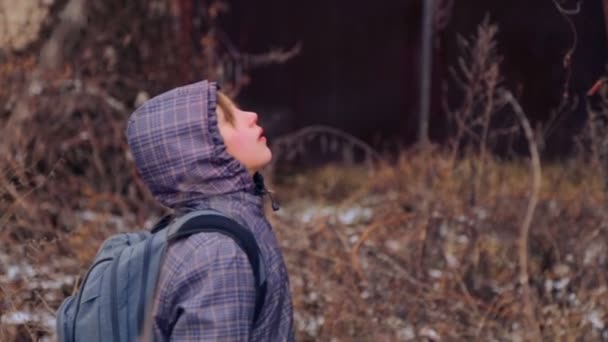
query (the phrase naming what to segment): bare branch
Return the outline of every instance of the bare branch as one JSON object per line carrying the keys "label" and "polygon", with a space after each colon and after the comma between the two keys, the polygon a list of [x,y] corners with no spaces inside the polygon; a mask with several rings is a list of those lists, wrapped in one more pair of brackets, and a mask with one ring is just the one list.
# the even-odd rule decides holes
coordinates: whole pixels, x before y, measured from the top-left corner
{"label": "bare branch", "polygon": [[530,229],[539,196],[542,179],[540,157],[532,128],[523,110],[518,102],[508,90],[502,91],[502,99],[512,107],[523,128],[528,144],[531,156],[532,181],[531,192],[529,201],[525,216],[520,229],[518,254],[520,263],[519,282],[522,287],[524,298],[524,311],[527,319],[527,323],[533,331],[533,339],[536,341],[542,341],[542,336],[534,310],[529,283],[528,264],[528,241]]}
{"label": "bare branch", "polygon": [[362,149],[370,156],[374,158],[378,161],[384,161],[383,157],[369,145],[362,140],[341,130],[329,126],[317,125],[313,125],[301,129],[293,133],[275,139],[273,146],[291,146],[310,135],[316,135],[326,133],[343,139],[351,143],[352,145]]}
{"label": "bare branch", "polygon": [[303,45],[299,42],[289,50],[277,49],[264,54],[256,55],[251,55],[247,54],[241,56],[242,61],[243,59],[244,64],[250,67],[256,67],[263,66],[271,64],[282,64],[286,62],[294,57],[300,53]]}
{"label": "bare branch", "polygon": [[[564,56],[563,61],[563,67],[566,71],[566,75],[563,87],[562,102],[568,101],[569,93],[569,89],[572,71],[571,63],[572,57],[577,48],[578,40],[578,33],[576,29],[575,25],[573,21],[569,16],[579,14],[581,5],[581,1],[577,1],[576,8],[572,9],[565,9],[559,2],[559,0],[553,0],[556,7],[564,19],[568,23],[570,31],[572,35],[572,41],[571,46]],[[560,108],[562,105],[560,103]]]}
{"label": "bare branch", "polygon": [[454,4],[454,0],[439,0],[436,4],[436,9],[434,17],[434,21],[435,31],[438,32],[446,28],[450,21]]}
{"label": "bare branch", "polygon": [[576,15],[580,13],[582,1],[577,1],[575,7],[573,8],[566,8],[561,5],[563,4],[560,4],[560,0],[553,0],[554,3],[559,12],[563,15]]}

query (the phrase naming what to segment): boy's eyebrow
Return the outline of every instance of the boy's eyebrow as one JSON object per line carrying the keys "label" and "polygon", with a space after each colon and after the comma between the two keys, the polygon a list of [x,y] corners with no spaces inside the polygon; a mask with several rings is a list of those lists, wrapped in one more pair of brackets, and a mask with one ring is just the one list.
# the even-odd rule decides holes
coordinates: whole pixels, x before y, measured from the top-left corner
{"label": "boy's eyebrow", "polygon": [[234,108],[241,109],[239,103],[238,105],[237,101],[225,95],[224,96],[227,101],[227,105],[230,105],[234,107]]}
{"label": "boy's eyebrow", "polygon": [[237,101],[231,98],[229,98],[230,101],[234,107],[240,110],[241,110],[241,107]]}
{"label": "boy's eyebrow", "polygon": [[221,121],[225,121],[226,122],[230,121],[227,116],[226,110],[222,106],[218,106],[216,111],[217,111],[218,116]]}

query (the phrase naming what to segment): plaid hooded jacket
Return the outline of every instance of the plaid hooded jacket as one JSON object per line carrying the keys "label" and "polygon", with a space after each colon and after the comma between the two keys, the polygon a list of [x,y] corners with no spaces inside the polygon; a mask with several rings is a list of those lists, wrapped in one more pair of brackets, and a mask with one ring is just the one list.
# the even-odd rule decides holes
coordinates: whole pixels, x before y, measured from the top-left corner
{"label": "plaid hooded jacket", "polygon": [[154,339],[184,341],[293,341],[292,305],[287,272],[277,240],[263,213],[263,200],[251,176],[241,163],[228,154],[217,126],[216,105],[217,84],[204,81],[169,91],[150,100],[135,111],[129,120],[126,133],[128,142],[140,175],[157,200],[166,206],[177,210],[210,208],[222,212],[252,231],[259,245],[266,267],[268,287],[265,302],[256,325],[252,326],[255,298],[254,278],[247,256],[232,239],[217,233],[197,234],[171,245],[162,266],[154,309]]}

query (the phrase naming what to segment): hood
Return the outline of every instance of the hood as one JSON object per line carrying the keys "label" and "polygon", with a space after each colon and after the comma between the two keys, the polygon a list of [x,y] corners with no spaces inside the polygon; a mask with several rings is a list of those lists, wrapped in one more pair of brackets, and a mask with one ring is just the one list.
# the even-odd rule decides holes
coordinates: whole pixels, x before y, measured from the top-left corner
{"label": "hood", "polygon": [[217,124],[216,105],[216,93],[218,88],[215,82],[202,81],[197,83],[177,88],[152,98],[134,112],[128,122],[126,132],[127,140],[140,176],[157,200],[167,207],[176,208],[207,199],[211,197],[239,192],[256,192],[256,184],[244,166],[227,152]]}

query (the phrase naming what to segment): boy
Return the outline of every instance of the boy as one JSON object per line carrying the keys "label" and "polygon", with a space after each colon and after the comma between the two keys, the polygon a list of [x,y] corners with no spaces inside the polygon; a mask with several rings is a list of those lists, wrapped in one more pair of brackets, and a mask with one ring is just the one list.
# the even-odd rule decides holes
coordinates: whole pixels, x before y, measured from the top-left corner
{"label": "boy", "polygon": [[177,213],[200,209],[214,209],[231,218],[252,231],[261,251],[267,277],[266,297],[257,322],[253,325],[255,298],[254,276],[247,256],[232,239],[218,233],[202,233],[193,235],[170,246],[161,270],[154,306],[153,319],[155,339],[182,341],[293,341],[292,305],[287,272],[277,240],[264,215],[262,196],[268,193],[258,170],[270,162],[272,155],[266,143],[262,128],[257,125],[257,114],[241,110],[223,94],[219,92],[215,83],[204,81],[175,89],[151,99],[133,113],[127,126],[127,139],[140,175],[157,200]]}

